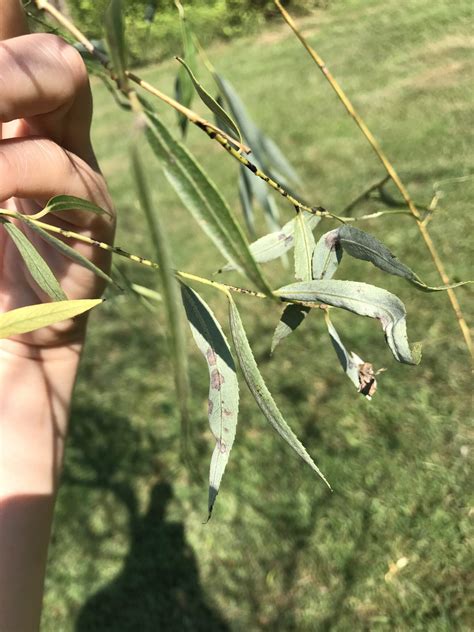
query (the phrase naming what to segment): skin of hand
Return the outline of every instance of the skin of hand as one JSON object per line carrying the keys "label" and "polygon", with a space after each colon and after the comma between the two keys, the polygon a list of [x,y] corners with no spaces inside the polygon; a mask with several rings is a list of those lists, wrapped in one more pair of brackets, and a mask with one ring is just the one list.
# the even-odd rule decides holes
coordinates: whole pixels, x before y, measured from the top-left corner
{"label": "skin of hand", "polygon": [[[79,318],[0,342],[0,631],[29,632],[39,629],[43,584],[55,497],[63,457],[70,403],[85,334],[86,318]],[[85,198],[108,210],[111,216],[72,210],[57,217],[47,216],[44,221],[112,244],[115,226],[112,203],[92,150],[90,138],[92,103],[87,73],[79,54],[58,37],[47,34],[28,34],[20,0],[0,0],[0,207],[31,213],[38,211],[52,196],[64,194]],[[49,300],[31,279],[14,244],[0,225],[0,312]],[[58,279],[69,299],[98,298],[104,289],[102,281],[89,271],[67,259],[34,234],[27,233]],[[69,244],[106,271],[110,268],[110,256],[101,250],[68,240]]]}
{"label": "skin of hand", "polygon": [[[55,35],[35,34],[16,37],[0,42],[0,84],[1,88],[0,117],[2,140],[0,144],[0,198],[2,206],[26,213],[36,213],[53,195],[64,194],[86,198],[112,212],[112,205],[93,153],[89,135],[92,113],[92,103],[87,73],[79,53]],[[4,231],[0,229],[0,312],[48,300],[29,275],[15,246]],[[48,263],[70,299],[99,297],[104,283],[89,271],[65,258],[33,233],[27,234]],[[82,211],[75,211],[56,217],[47,217],[47,221],[109,243],[113,240],[114,222],[108,215],[99,216]],[[17,340],[25,344],[42,347],[57,346],[81,337],[84,327],[70,322],[21,336]],[[106,269],[110,266],[109,254],[84,244],[68,242],[99,267]],[[7,22],[3,35],[9,35]],[[12,0],[7,0],[7,5],[14,6]]]}

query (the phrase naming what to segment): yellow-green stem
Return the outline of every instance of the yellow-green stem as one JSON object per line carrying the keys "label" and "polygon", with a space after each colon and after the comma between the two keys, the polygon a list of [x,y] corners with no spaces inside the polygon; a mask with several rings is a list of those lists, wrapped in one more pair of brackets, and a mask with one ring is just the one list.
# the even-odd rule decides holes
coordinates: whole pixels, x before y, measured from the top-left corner
{"label": "yellow-green stem", "polygon": [[[30,218],[15,211],[4,209],[0,209],[0,216],[10,217],[21,221],[26,224],[31,224],[43,229],[61,236],[68,239],[74,239],[117,255],[127,259],[135,263],[154,269],[159,269],[159,265],[153,261],[131,253],[117,246],[113,246],[104,242],[99,241],[84,235],[36,220]],[[174,270],[177,277],[213,287],[227,294],[231,291],[252,296],[258,298],[268,298],[265,294],[252,290],[218,282],[193,274],[178,270]]]}

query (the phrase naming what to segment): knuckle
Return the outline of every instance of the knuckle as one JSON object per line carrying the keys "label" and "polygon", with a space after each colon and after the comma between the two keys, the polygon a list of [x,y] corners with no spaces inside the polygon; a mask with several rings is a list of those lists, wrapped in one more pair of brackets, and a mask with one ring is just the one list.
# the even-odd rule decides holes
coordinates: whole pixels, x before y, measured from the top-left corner
{"label": "knuckle", "polygon": [[81,55],[74,47],[69,45],[62,41],[61,54],[72,75],[73,79],[76,84],[82,84],[89,80],[87,70]]}
{"label": "knuckle", "polygon": [[57,62],[62,62],[68,73],[73,84],[77,85],[83,82],[87,77],[87,70],[80,54],[74,47],[68,44],[59,36],[52,34],[41,34],[37,36],[42,49]]}

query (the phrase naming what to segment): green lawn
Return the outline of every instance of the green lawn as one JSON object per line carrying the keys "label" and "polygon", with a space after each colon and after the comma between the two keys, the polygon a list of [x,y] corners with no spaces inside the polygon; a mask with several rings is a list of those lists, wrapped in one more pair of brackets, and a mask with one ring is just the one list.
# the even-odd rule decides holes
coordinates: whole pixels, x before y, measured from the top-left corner
{"label": "green lawn", "polygon": [[[371,403],[358,395],[338,366],[319,313],[312,313],[303,326],[269,358],[270,339],[279,316],[278,307],[246,297],[238,301],[258,363],[283,413],[333,485],[332,494],[270,429],[242,382],[240,423],[237,438],[211,522],[205,525],[207,495],[206,476],[213,443],[206,420],[207,370],[189,337],[193,427],[203,481],[191,481],[179,460],[179,427],[163,312],[155,317],[128,295],[114,296],[92,315],[87,347],[76,392],[65,468],[57,510],[47,578],[43,626],[44,632],[247,630],[391,630],[448,631],[469,629],[468,581],[470,570],[467,542],[472,511],[469,507],[469,359],[446,294],[421,294],[402,280],[345,257],[338,276],[382,285],[400,296],[407,306],[409,338],[424,342],[423,362],[416,368],[395,363],[376,322],[343,312],[333,317],[349,348],[388,371],[379,376],[379,391]],[[472,4],[467,0],[409,0],[345,0],[304,19],[303,28],[379,138],[417,201],[429,203],[434,181],[472,174]],[[287,28],[277,22],[259,37],[211,47],[207,52],[221,73],[233,82],[259,125],[281,145],[305,181],[305,197],[337,211],[383,174],[382,168],[324,80]],[[101,85],[94,83],[96,115],[93,139],[116,204],[120,221],[117,243],[137,254],[152,256],[152,248],[136,200],[127,153],[131,118],[117,107]],[[209,276],[222,262],[177,200],[157,164],[149,160],[150,181],[170,237],[176,267]],[[443,185],[445,193],[429,229],[452,278],[472,278],[468,219],[474,180]],[[413,220],[398,216],[364,224],[431,285],[440,282]],[[222,189],[237,212],[236,164],[196,129],[190,129],[188,145]],[[171,93],[176,62],[142,70],[144,76]],[[156,275],[131,264],[127,271],[137,282],[158,288]],[[292,279],[279,263],[265,268],[276,287]],[[202,292],[227,328],[224,300],[213,292]],[[472,303],[472,290],[459,289],[458,296],[466,313]],[[176,130],[175,114],[160,106],[164,118]],[[291,217],[292,207],[279,204],[283,217]],[[357,212],[378,209],[371,201]]]}

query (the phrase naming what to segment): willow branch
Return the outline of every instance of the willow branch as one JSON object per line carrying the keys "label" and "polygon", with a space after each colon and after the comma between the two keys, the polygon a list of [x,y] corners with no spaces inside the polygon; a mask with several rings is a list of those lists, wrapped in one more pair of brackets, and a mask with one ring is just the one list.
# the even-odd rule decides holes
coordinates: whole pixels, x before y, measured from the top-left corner
{"label": "willow branch", "polygon": [[[37,220],[31,218],[18,212],[2,208],[0,211],[0,216],[10,217],[18,220],[26,224],[37,226],[42,229],[59,235],[66,239],[73,239],[116,255],[143,266],[154,269],[159,269],[158,263],[143,257],[130,253],[118,246],[114,246],[94,239],[85,235]],[[216,288],[226,293],[230,291],[251,296],[258,298],[268,298],[265,294],[248,289],[228,284],[217,282],[210,279],[179,270],[173,271],[177,277],[193,281]]]}
{"label": "willow branch", "polygon": [[[333,76],[320,56],[310,45],[298,29],[294,21],[288,12],[282,6],[280,0],[273,0],[285,20],[319,68],[331,86],[349,114],[357,125],[401,194],[410,212],[417,221],[418,228],[429,251],[436,268],[444,284],[448,285],[450,281],[442,261],[419,211],[411,198],[407,189],[390,161],[383,151],[380,145],[339,84]],[[470,331],[464,317],[456,295],[452,289],[448,289],[447,292],[470,355],[474,360],[474,350]]]}

